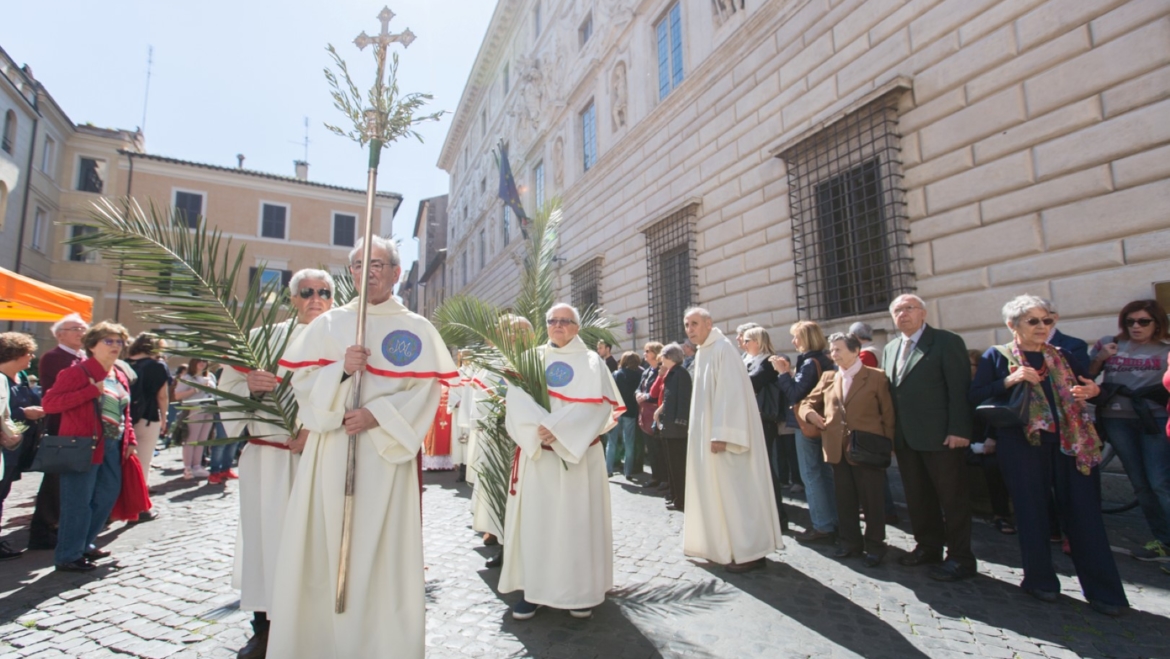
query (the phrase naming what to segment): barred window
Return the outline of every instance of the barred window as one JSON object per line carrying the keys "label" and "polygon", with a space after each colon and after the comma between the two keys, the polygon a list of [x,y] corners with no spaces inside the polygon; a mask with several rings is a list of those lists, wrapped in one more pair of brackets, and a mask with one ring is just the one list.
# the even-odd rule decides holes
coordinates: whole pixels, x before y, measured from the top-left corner
{"label": "barred window", "polygon": [[828,320],[885,310],[895,296],[915,290],[915,285],[902,178],[896,94],[891,92],[779,154],[788,166],[798,313],[801,318]]}
{"label": "barred window", "polygon": [[597,156],[596,111],[595,103],[591,101],[587,107],[580,115],[581,119],[583,152],[583,171],[588,171],[597,161]]}
{"label": "barred window", "polygon": [[696,221],[698,204],[690,204],[646,229],[649,314],[649,339],[664,342],[686,339],[683,324],[685,308],[696,304],[697,280],[695,238],[694,226]]}
{"label": "barred window", "polygon": [[583,311],[591,307],[596,308],[600,306],[600,286],[602,257],[596,257],[571,272],[571,298],[573,306]]}

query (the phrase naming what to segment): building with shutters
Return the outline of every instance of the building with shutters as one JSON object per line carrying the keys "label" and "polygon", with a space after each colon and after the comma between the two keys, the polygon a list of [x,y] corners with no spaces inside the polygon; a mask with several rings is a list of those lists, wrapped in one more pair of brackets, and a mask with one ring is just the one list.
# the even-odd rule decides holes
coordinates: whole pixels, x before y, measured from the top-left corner
{"label": "building with shutters", "polygon": [[[769,328],[778,347],[787,348],[787,327],[798,319],[815,319],[829,332],[864,319],[882,334],[894,329],[886,309],[896,294],[913,291],[927,300],[929,323],[959,332],[972,348],[1007,339],[999,311],[1005,301],[1025,291],[1056,300],[1063,330],[1090,340],[1116,330],[1116,312],[1130,299],[1155,297],[1157,284],[1170,279],[1170,5],[1141,0],[500,0],[453,120],[438,165],[451,174],[448,252],[453,292],[471,293],[507,306],[518,290],[516,226],[496,196],[497,170],[490,150],[503,139],[527,210],[558,196],[565,206],[559,253],[561,297],[579,304],[597,303],[613,317],[625,341],[680,339],[683,308],[701,303],[725,330],[750,320]],[[636,319],[634,336],[622,333],[629,318]]]}

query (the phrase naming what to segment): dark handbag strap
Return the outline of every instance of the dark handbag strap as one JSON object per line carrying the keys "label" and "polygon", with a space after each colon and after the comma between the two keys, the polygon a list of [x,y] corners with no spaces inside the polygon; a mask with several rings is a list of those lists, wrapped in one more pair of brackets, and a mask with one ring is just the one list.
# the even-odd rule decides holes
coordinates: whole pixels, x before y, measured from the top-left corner
{"label": "dark handbag strap", "polygon": [[103,384],[103,390],[101,394],[94,399],[94,406],[97,425],[94,437],[94,444],[95,448],[104,435],[104,430],[101,413],[101,401],[105,394]]}

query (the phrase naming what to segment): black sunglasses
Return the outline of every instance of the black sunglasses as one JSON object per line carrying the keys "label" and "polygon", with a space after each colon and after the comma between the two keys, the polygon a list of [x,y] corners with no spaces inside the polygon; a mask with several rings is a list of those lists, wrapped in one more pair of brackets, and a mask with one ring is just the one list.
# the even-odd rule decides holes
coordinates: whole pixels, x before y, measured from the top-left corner
{"label": "black sunglasses", "polygon": [[303,288],[299,290],[299,297],[303,299],[310,299],[315,292],[322,300],[327,300],[331,299],[332,293],[330,289],[325,288],[319,289]]}
{"label": "black sunglasses", "polygon": [[1127,327],[1139,326],[1144,327],[1151,325],[1154,321],[1154,319],[1146,317],[1148,318],[1127,318],[1124,322]]}
{"label": "black sunglasses", "polygon": [[1055,321],[1052,317],[1047,317],[1042,319],[1033,317],[1031,317],[1023,321],[1027,324],[1031,326],[1035,326],[1042,323],[1046,326],[1050,326],[1054,325]]}

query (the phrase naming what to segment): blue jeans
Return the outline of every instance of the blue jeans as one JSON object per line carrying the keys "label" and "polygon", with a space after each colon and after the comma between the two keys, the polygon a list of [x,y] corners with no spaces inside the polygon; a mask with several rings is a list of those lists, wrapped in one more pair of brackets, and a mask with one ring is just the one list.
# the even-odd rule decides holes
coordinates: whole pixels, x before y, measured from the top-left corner
{"label": "blue jeans", "polygon": [[98,534],[104,526],[121,490],[121,440],[105,439],[103,461],[84,472],[60,474],[60,516],[55,557],[55,564],[66,564],[82,558],[83,553],[93,547]]}
{"label": "blue jeans", "polygon": [[637,418],[622,416],[618,420],[618,425],[610,431],[608,441],[606,453],[606,460],[607,472],[612,474],[615,468],[619,436],[622,442],[624,451],[623,472],[627,479],[632,476],[635,459],[636,428]]}
{"label": "blue jeans", "polygon": [[813,527],[818,532],[835,532],[838,527],[838,518],[836,505],[835,488],[831,465],[824,462],[821,438],[808,439],[797,429],[795,437],[800,474],[804,483],[806,500],[808,504]]}
{"label": "blue jeans", "polygon": [[[231,468],[233,459],[235,455],[235,449],[239,443],[210,446],[210,465],[209,469],[212,474],[222,473],[227,471]],[[222,424],[219,420],[219,416],[217,413],[214,428],[215,439],[226,439],[227,435]]]}
{"label": "blue jeans", "polygon": [[1165,433],[1166,416],[1155,416],[1154,421],[1159,430],[1154,433],[1146,433],[1139,419],[1104,418],[1103,423],[1106,434],[1122,462],[1154,538],[1170,547],[1170,444]]}

